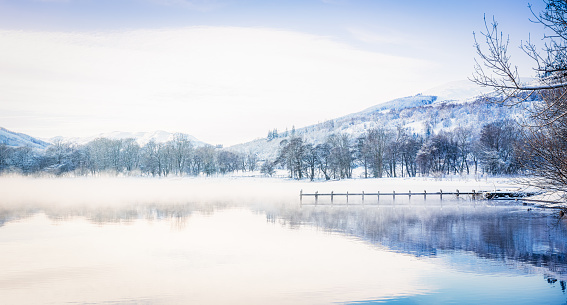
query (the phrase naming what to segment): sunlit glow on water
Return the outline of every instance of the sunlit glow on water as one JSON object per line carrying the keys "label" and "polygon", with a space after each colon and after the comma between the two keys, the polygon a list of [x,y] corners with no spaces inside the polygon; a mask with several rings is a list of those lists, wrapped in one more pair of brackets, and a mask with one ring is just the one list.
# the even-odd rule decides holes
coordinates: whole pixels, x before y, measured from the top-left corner
{"label": "sunlit glow on water", "polygon": [[260,304],[318,304],[341,303],[466,303],[470,304],[523,303],[564,303],[567,299],[565,289],[567,235],[564,224],[551,213],[539,211],[528,212],[526,207],[431,201],[427,203],[414,201],[415,206],[408,203],[399,205],[334,207],[288,205],[263,209],[257,206],[189,205],[133,205],[116,208],[98,207],[9,208],[2,211],[0,231],[0,297],[5,304]]}
{"label": "sunlit glow on water", "polygon": [[210,215],[196,214],[190,217],[183,226],[167,221],[151,222],[143,219],[124,224],[93,224],[81,217],[65,222],[51,221],[42,213],[25,220],[8,224],[2,230],[0,261],[4,264],[0,274],[2,295],[16,303],[26,301],[31,304],[52,298],[54,302],[86,302],[123,301],[137,299],[159,303],[190,301],[198,303],[324,303],[382,296],[398,296],[428,291],[431,287],[418,281],[419,275],[432,268],[431,264],[410,256],[376,249],[358,240],[307,228],[295,231],[266,221],[266,217],[244,209],[227,209]]}

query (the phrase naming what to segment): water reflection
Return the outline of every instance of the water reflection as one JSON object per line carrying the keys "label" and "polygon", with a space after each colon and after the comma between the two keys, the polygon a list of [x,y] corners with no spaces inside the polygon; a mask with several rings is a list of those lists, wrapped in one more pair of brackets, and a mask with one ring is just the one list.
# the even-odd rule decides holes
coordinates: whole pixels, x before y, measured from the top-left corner
{"label": "water reflection", "polygon": [[[290,230],[277,224],[267,223],[264,214],[241,208],[221,208],[210,214],[192,210],[183,230],[171,230],[167,221],[148,221],[144,218],[116,224],[116,215],[125,215],[129,220],[131,213],[103,213],[93,210],[96,215],[108,215],[109,222],[102,226],[82,216],[56,224],[43,213],[8,223],[0,229],[0,291],[3,303],[14,304],[62,303],[117,304],[142,303],[155,304],[221,304],[232,303],[255,304],[323,304],[369,297],[410,295],[430,291],[432,287],[419,281],[420,273],[431,269],[430,264],[418,261],[413,257],[387,252],[376,251],[360,241],[328,235],[310,229]],[[151,215],[155,209],[140,209],[140,216]]]}
{"label": "water reflection", "polygon": [[[15,266],[4,266],[0,276],[0,288],[22,293],[28,288],[52,290],[55,285],[68,285],[78,291],[85,286],[99,284],[111,293],[104,297],[78,294],[77,298],[102,302],[163,304],[189,301],[228,302],[236,298],[253,303],[325,303],[357,300],[437,303],[440,290],[448,299],[457,300],[467,297],[474,302],[487,303],[485,299],[475,299],[474,292],[486,290],[493,281],[510,280],[510,274],[540,275],[540,282],[565,293],[567,276],[567,232],[565,224],[549,211],[533,210],[509,202],[433,201],[415,201],[375,206],[312,206],[260,204],[242,207],[223,203],[156,204],[108,206],[104,205],[31,205],[5,206],[0,209],[0,244],[3,262],[15,261]],[[110,279],[134,283],[125,286],[136,293],[129,294],[105,284]],[[537,293],[527,292],[539,297],[545,291],[540,288]],[[524,283],[517,283],[516,290],[522,291]],[[515,291],[520,300],[524,295]],[[78,278],[80,284],[70,283]]]}
{"label": "water reflection", "polygon": [[23,205],[7,207],[0,207],[0,228],[10,222],[25,220],[39,213],[45,214],[47,218],[56,223],[68,221],[78,218],[84,218],[90,222],[98,225],[117,224],[128,224],[138,220],[144,220],[149,222],[160,221],[170,221],[173,227],[179,229],[183,229],[189,217],[195,212],[205,215],[212,215],[215,211],[227,208],[231,206],[223,203],[213,204],[188,203],[186,204],[154,204],[134,205],[136,204],[112,206],[102,204],[98,206],[94,205]]}
{"label": "water reflection", "polygon": [[500,202],[496,205],[492,202],[429,202],[427,204],[407,205],[360,206],[354,207],[305,206],[300,209],[280,210],[278,215],[267,215],[268,219],[279,218],[281,223],[292,228],[308,225],[327,231],[347,234],[361,238],[373,244],[381,245],[393,250],[418,256],[435,256],[440,251],[469,251],[480,257],[504,262],[512,267],[535,273],[545,272],[551,279],[567,280],[567,231],[564,221],[559,219],[552,211],[535,210],[520,206],[512,202]]}
{"label": "water reflection", "polygon": [[[480,202],[453,201],[437,202],[429,200],[426,204],[422,202],[411,205],[405,204],[399,205],[332,207],[288,205],[264,209],[261,205],[253,208],[258,212],[265,214],[268,222],[280,224],[292,229],[304,226],[312,226],[321,230],[355,236],[371,243],[383,246],[393,250],[418,256],[435,256],[440,250],[458,250],[474,252],[479,257],[504,261],[508,264],[525,263],[538,268],[544,268],[557,279],[567,280],[567,232],[565,224],[549,211],[529,209],[507,201],[496,206],[491,202]],[[195,211],[207,216],[231,206],[222,203],[214,204],[187,203],[183,204],[128,205],[117,208],[109,207],[75,206],[52,206],[41,208],[30,206],[0,210],[0,227],[8,222],[29,217],[41,211],[50,219],[60,223],[78,217],[83,217],[91,222],[99,225],[112,224],[127,224],[140,218],[150,222],[168,220],[173,228],[180,230],[186,227],[187,221]]]}

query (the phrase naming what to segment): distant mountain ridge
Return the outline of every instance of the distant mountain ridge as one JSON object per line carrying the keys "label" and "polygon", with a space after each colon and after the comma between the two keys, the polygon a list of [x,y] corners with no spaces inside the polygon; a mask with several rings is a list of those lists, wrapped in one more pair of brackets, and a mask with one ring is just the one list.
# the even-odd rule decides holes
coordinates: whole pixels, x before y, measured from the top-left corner
{"label": "distant mountain ridge", "polygon": [[45,149],[51,144],[41,140],[22,133],[13,132],[4,128],[0,127],[0,144],[4,144],[8,146],[15,147],[29,147],[37,149]]}
{"label": "distant mountain ridge", "polygon": [[[159,130],[158,131],[146,132],[126,132],[118,131],[103,133],[97,135],[85,137],[63,137],[59,136],[48,139],[52,143],[56,141],[70,142],[82,145],[86,144],[98,138],[105,138],[115,140],[121,140],[131,138],[135,139],[137,143],[142,147],[152,140],[157,143],[164,143],[172,140],[177,133],[173,133]],[[207,145],[207,143],[201,141],[189,134],[182,134],[196,146],[198,147]]]}
{"label": "distant mountain ridge", "polygon": [[438,98],[437,96],[433,96],[415,95],[417,96],[404,97],[395,99],[391,101],[373,106],[362,111],[354,114],[355,115],[362,113],[368,113],[384,111],[397,110],[403,110],[403,109],[430,105],[435,102]]}

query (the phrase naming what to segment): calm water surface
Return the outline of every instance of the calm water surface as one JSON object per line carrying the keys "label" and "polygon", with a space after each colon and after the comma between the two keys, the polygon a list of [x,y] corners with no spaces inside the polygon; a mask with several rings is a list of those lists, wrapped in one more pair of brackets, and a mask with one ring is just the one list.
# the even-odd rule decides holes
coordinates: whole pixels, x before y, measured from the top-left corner
{"label": "calm water surface", "polygon": [[118,208],[85,206],[1,207],[0,212],[0,304],[327,304],[331,303],[350,304],[567,304],[567,231],[565,222],[558,219],[556,212],[534,209],[509,202],[437,201],[412,201],[401,201],[361,206],[313,206],[294,203],[278,205],[235,205],[211,204],[131,205]]}

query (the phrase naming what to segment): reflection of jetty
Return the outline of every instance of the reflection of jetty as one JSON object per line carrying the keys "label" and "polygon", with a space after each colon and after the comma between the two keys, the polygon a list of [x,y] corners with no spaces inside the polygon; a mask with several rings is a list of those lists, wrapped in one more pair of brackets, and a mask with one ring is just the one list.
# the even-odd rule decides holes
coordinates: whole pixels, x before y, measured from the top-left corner
{"label": "reflection of jetty", "polygon": [[345,197],[347,204],[349,201],[349,197],[360,197],[364,204],[365,197],[376,198],[380,200],[381,197],[393,198],[394,200],[398,196],[408,196],[409,199],[412,196],[423,196],[423,198],[427,200],[427,196],[435,196],[441,199],[445,196],[455,196],[457,197],[470,195],[472,199],[518,199],[535,195],[535,192],[502,191],[478,191],[473,190],[470,192],[460,192],[457,188],[456,192],[444,192],[442,189],[438,192],[428,192],[425,190],[422,192],[414,192],[410,191],[406,192],[399,192],[393,191],[389,193],[377,191],[376,193],[371,192],[351,193],[347,191],[346,193],[336,193],[332,191],[329,193],[320,193],[317,191],[314,193],[304,193],[302,189],[300,192],[300,203],[303,203],[303,197],[315,197],[315,204],[317,204],[320,197],[330,197],[331,205],[333,202],[335,197]]}

